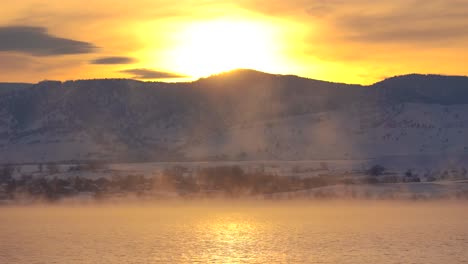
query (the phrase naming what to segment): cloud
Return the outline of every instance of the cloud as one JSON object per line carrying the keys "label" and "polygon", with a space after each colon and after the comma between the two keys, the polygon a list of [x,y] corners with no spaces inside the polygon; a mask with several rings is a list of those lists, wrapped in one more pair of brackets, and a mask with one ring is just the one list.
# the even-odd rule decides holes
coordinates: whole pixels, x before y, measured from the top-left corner
{"label": "cloud", "polygon": [[468,28],[465,26],[460,26],[458,27],[423,28],[413,28],[409,27],[401,28],[391,28],[357,33],[357,34],[348,36],[348,39],[360,41],[373,42],[384,42],[382,43],[399,42],[428,44],[436,42],[446,43],[468,38]]}
{"label": "cloud", "polygon": [[136,62],[138,61],[134,58],[128,57],[121,57],[118,56],[114,57],[103,57],[95,59],[90,62],[92,64],[101,64],[105,65],[122,64],[131,64]]}
{"label": "cloud", "polygon": [[309,4],[309,5],[306,10],[307,14],[311,16],[317,17],[321,17],[333,13],[337,7],[338,6],[342,4],[341,0],[318,0]]}
{"label": "cloud", "polygon": [[23,55],[5,54],[0,54],[0,71],[4,72],[8,72],[21,71],[30,70],[34,66],[38,64],[30,57],[27,57]]}
{"label": "cloud", "polygon": [[131,78],[140,79],[156,79],[183,78],[188,76],[186,76],[168,72],[159,71],[148,69],[130,69],[121,71],[120,72],[128,74],[132,74],[135,75]]}
{"label": "cloud", "polygon": [[62,55],[77,54],[92,53],[98,48],[91,43],[56,37],[48,33],[46,28],[29,26],[5,26],[0,28],[0,51],[13,52],[19,52],[37,56],[49,56]]}
{"label": "cloud", "polygon": [[446,43],[455,40],[463,40],[468,38],[468,20],[465,19],[468,15],[468,3],[456,0],[445,1],[437,0],[431,1],[411,0],[413,1],[397,2],[390,7],[385,7],[367,12],[366,11],[350,13],[336,18],[338,26],[348,39],[355,41],[374,42],[388,42],[409,43],[428,44],[436,42]]}

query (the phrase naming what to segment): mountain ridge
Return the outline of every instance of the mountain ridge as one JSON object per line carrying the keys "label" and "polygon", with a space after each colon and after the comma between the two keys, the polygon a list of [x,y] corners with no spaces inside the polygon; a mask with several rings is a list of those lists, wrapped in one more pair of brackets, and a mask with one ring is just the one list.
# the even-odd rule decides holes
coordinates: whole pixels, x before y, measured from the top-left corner
{"label": "mountain ridge", "polygon": [[366,87],[374,87],[388,82],[392,82],[395,80],[407,80],[411,79],[416,80],[433,79],[437,78],[440,79],[455,78],[466,81],[468,80],[468,76],[460,75],[427,74],[415,73],[411,73],[400,75],[391,76],[372,84],[366,85],[351,83],[333,82],[335,81],[317,79],[290,74],[276,74],[263,72],[251,69],[234,69],[234,70],[218,73],[189,82],[172,82],[150,81],[141,81],[136,79],[126,78],[106,78],[86,79],[64,80],[66,81],[52,80],[46,80],[35,83],[7,82],[0,82],[0,89],[7,86],[13,85],[28,86],[32,86],[44,83],[61,83],[76,82],[99,81],[132,81],[146,83],[182,84],[202,82],[217,79],[232,79],[232,76],[242,77],[249,76],[266,77],[264,76],[274,77],[293,78],[302,80],[327,83]]}
{"label": "mountain ridge", "polygon": [[393,77],[369,86],[353,85],[314,80],[288,75],[269,74],[248,70],[241,70],[185,83],[144,82],[127,79],[105,79],[66,81],[46,81],[0,94],[0,163],[19,162],[55,162],[67,160],[144,161],[222,160],[248,160],[271,159],[291,160],[306,159],[357,159],[399,155],[438,155],[442,154],[465,155],[468,151],[468,140],[464,136],[468,131],[468,121],[464,117],[468,112],[468,77],[428,75],[409,75]]}

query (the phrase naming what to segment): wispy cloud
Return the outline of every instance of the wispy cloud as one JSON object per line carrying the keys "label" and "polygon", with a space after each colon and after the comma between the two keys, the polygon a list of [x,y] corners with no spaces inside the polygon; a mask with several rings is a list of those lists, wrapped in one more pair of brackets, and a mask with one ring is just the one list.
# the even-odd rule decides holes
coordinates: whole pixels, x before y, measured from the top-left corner
{"label": "wispy cloud", "polygon": [[184,78],[188,76],[186,76],[174,73],[169,72],[159,71],[148,69],[127,69],[129,70],[124,70],[119,72],[135,75],[131,78],[140,79],[160,79],[179,78]]}
{"label": "wispy cloud", "polygon": [[138,61],[134,58],[128,57],[114,56],[116,57],[103,57],[95,59],[89,62],[92,64],[115,65],[113,64],[131,64],[136,62]]}
{"label": "wispy cloud", "polygon": [[429,1],[414,0],[394,4],[392,8],[388,8],[372,12],[358,12],[341,16],[337,19],[339,27],[344,30],[341,32],[348,32],[346,35],[349,39],[370,42],[392,42],[429,44],[436,42],[445,42],[453,40],[460,40],[468,38],[468,3],[455,0],[449,1],[439,1],[441,0]]}
{"label": "wispy cloud", "polygon": [[47,56],[62,55],[75,54],[92,53],[98,48],[91,43],[62,38],[51,35],[47,32],[47,29],[42,27],[22,26],[5,26],[0,28],[0,51],[13,52],[19,52],[37,56]]}
{"label": "wispy cloud", "polygon": [[306,9],[307,14],[314,17],[321,17],[330,14],[332,14],[338,6],[342,4],[342,0],[316,0],[318,1],[313,1],[309,4],[308,5]]}

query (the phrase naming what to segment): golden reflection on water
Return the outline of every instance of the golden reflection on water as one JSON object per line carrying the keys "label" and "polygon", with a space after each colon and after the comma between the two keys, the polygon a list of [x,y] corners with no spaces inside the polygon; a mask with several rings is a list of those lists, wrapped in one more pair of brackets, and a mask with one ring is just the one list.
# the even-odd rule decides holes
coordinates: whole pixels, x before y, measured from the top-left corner
{"label": "golden reflection on water", "polygon": [[0,208],[0,263],[65,263],[69,264],[160,263],[349,263],[425,263],[429,264],[448,263],[466,263],[468,240],[468,208],[466,204],[449,204],[422,203],[403,205],[394,203],[324,204],[300,204],[296,203],[278,204],[245,204],[234,206],[227,202],[223,204],[169,204],[145,206],[34,207]]}
{"label": "golden reflection on water", "polygon": [[265,232],[265,226],[261,224],[257,221],[244,215],[229,216],[219,216],[214,219],[210,219],[202,222],[197,226],[197,232],[210,244],[216,245],[215,250],[208,251],[205,255],[205,259],[210,259],[218,263],[237,263],[245,261],[251,262],[254,261],[259,262],[258,258],[254,259],[251,253],[258,241],[261,233]]}
{"label": "golden reflection on water", "polygon": [[233,245],[245,243],[253,239],[255,229],[256,225],[246,220],[221,219],[210,226],[210,231],[214,236],[218,242],[229,245]]}
{"label": "golden reflection on water", "polygon": [[282,230],[285,227],[280,225],[273,219],[282,218],[283,210],[281,214],[273,213],[267,213],[268,209],[254,208],[247,209],[233,208],[231,212],[229,210],[213,211],[206,216],[203,221],[198,222],[193,235],[200,240],[196,243],[204,249],[200,256],[201,259],[210,260],[210,263],[290,263],[291,258],[288,255],[287,247],[280,248],[278,245],[288,239],[287,236],[281,236]]}

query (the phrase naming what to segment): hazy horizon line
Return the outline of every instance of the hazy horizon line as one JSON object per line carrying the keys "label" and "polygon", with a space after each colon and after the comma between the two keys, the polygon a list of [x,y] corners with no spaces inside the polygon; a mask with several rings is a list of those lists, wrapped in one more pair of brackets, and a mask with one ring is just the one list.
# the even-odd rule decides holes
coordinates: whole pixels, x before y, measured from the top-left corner
{"label": "hazy horizon line", "polygon": [[[198,81],[236,72],[244,71],[249,72],[254,72],[267,75],[271,75],[285,77],[290,76],[308,80],[317,81],[340,84],[363,86],[363,87],[372,86],[378,83],[394,78],[409,76],[429,76],[452,77],[457,77],[468,78],[468,75],[456,75],[436,73],[417,73],[415,72],[403,74],[398,74],[390,76],[383,76],[380,80],[370,84],[340,82],[338,82],[332,80],[328,80],[317,78],[307,77],[294,74],[273,73],[247,68],[239,68],[231,70],[218,72],[207,76],[201,77],[197,77],[191,78],[190,76],[175,78],[161,78],[149,79],[127,78],[115,78],[111,77],[99,78],[70,79],[65,80],[49,79],[45,79],[40,81],[34,82],[8,81],[4,82],[0,82],[0,84],[27,84],[34,85],[39,84],[45,82],[58,82],[62,83],[76,81],[85,81],[108,80],[128,80],[147,83],[164,83],[168,84],[185,83],[194,83]],[[194,79],[188,82],[187,79]],[[176,81],[180,79],[184,79],[185,80]],[[173,80],[175,81],[168,81]]]}

